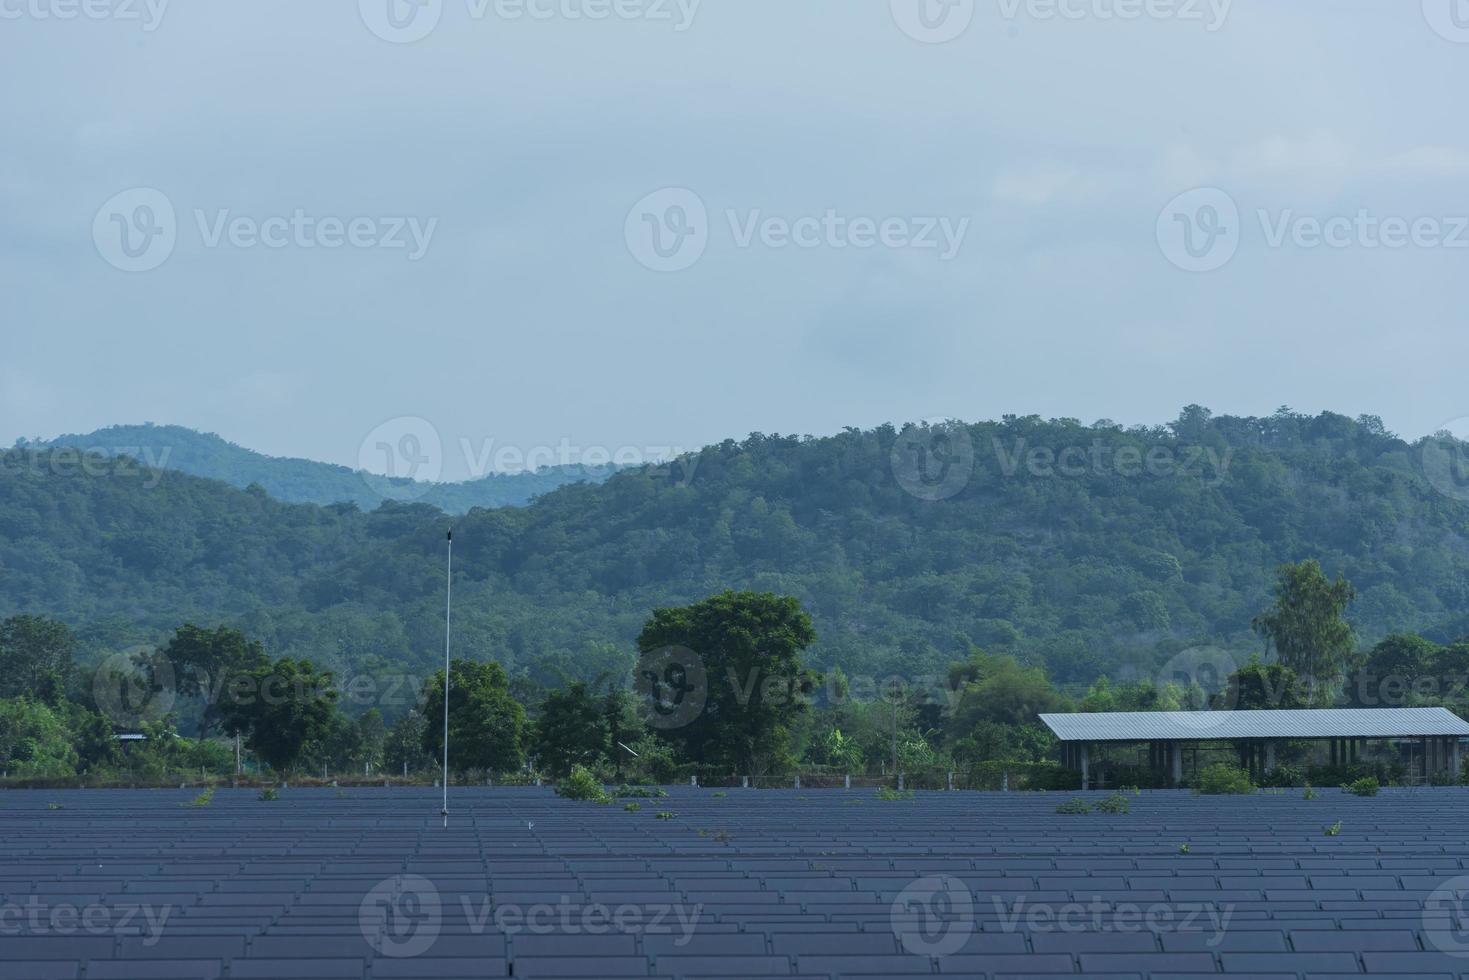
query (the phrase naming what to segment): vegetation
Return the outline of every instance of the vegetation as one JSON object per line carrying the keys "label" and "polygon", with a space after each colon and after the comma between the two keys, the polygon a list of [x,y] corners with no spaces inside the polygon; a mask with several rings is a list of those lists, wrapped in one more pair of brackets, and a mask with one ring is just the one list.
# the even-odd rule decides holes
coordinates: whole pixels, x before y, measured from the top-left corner
{"label": "vegetation", "polygon": [[126,454],[143,466],[167,469],[219,481],[241,489],[259,487],[276,499],[293,503],[336,504],[346,502],[364,509],[374,509],[386,499],[422,501],[455,515],[474,509],[525,505],[535,497],[576,481],[601,482],[619,468],[613,465],[599,466],[567,465],[543,467],[532,472],[494,474],[461,483],[426,483],[372,476],[345,467],[310,460],[266,456],[228,442],[217,435],[177,426],[119,425],[85,434],[67,434],[48,441],[22,441],[17,445],[35,450],[60,448],[97,451],[111,455]]}
{"label": "vegetation", "polygon": [[567,777],[559,782],[555,789],[556,795],[568,799],[605,804],[611,804],[613,800],[599,780],[584,766],[574,765]]}
{"label": "vegetation", "polygon": [[[652,609],[684,607],[727,588],[793,595],[811,617],[818,637],[802,655],[809,667],[854,677],[938,675],[977,648],[1041,670],[1063,690],[1078,691],[1102,675],[1129,682],[1149,676],[1181,650],[1207,643],[1243,651],[1257,646],[1250,620],[1268,605],[1276,565],[1314,556],[1331,582],[1344,575],[1356,586],[1350,619],[1368,644],[1395,633],[1416,633],[1444,645],[1469,631],[1469,506],[1435,491],[1423,473],[1421,448],[1388,434],[1376,420],[1280,412],[1266,418],[1215,417],[1193,406],[1168,426],[1134,428],[1017,416],[964,427],[974,455],[973,473],[959,494],[939,502],[916,499],[896,480],[891,461],[901,434],[891,426],[817,439],[762,434],[709,447],[674,466],[623,471],[603,483],[563,486],[524,508],[477,509],[456,520],[456,653],[470,660],[497,660],[534,705],[540,688],[611,677],[620,688],[636,666],[634,641]],[[352,504],[291,504],[274,497],[262,477],[244,490],[170,468],[159,475],[111,462],[87,467],[73,450],[21,448],[0,455],[0,615],[33,614],[65,623],[77,633],[81,662],[138,645],[161,646],[181,621],[237,627],[278,657],[310,660],[339,677],[429,676],[442,646],[443,512],[429,504],[389,502],[369,511]],[[1028,462],[1079,447],[1094,460],[1072,476]],[[1174,463],[1167,473],[1117,463],[1154,450]],[[415,704],[410,698],[383,713],[389,725]],[[1338,646],[1313,642],[1299,649],[1337,655]]]}
{"label": "vegetation", "polygon": [[1125,814],[1130,812],[1129,800],[1120,792],[1114,792],[1097,803],[1096,807],[1097,811],[1112,814]]}
{"label": "vegetation", "polygon": [[1365,777],[1341,786],[1344,792],[1353,795],[1365,797],[1377,796],[1380,788],[1379,781],[1373,777]]}
{"label": "vegetation", "polygon": [[[453,660],[449,693],[449,768],[456,772],[517,770],[524,760],[525,710],[511,693],[505,671],[498,663]],[[422,744],[425,753],[432,758],[442,757],[444,735],[444,673],[437,671],[425,690]]]}
{"label": "vegetation", "polygon": [[1248,794],[1254,792],[1256,788],[1245,770],[1226,763],[1216,763],[1202,769],[1195,778],[1193,788],[1199,793],[1206,795]]}
{"label": "vegetation", "polygon": [[1090,813],[1092,809],[1091,803],[1080,797],[1072,797],[1072,798],[1056,807],[1056,812],[1063,814],[1079,814]]}

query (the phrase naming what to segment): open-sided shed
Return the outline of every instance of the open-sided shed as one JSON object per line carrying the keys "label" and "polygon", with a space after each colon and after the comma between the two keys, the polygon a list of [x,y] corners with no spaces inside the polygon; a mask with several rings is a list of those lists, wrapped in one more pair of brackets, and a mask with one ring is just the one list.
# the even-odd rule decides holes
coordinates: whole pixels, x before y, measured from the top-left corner
{"label": "open-sided shed", "polygon": [[1266,772],[1274,768],[1277,743],[1287,740],[1329,740],[1333,762],[1355,759],[1366,739],[1421,740],[1425,775],[1441,771],[1457,783],[1460,769],[1460,737],[1469,736],[1469,723],[1445,708],[1370,708],[1128,712],[1041,714],[1040,718],[1062,742],[1063,763],[1081,772],[1084,788],[1089,784],[1091,747],[1099,744],[1148,743],[1150,764],[1160,769],[1166,767],[1174,784],[1182,784],[1184,748],[1204,742],[1245,743],[1251,752],[1258,751]]}

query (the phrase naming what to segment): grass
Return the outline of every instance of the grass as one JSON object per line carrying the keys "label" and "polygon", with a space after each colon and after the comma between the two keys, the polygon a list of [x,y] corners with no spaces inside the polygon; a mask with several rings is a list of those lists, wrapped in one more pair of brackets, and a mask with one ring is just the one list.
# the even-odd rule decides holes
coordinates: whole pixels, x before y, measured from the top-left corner
{"label": "grass", "polygon": [[621,798],[631,797],[636,798],[663,798],[668,796],[667,791],[660,787],[648,785],[631,785],[624,783],[617,787],[612,795]]}
{"label": "grass", "polygon": [[624,804],[623,809],[628,812],[638,812],[641,808],[641,804],[636,802],[631,802]]}
{"label": "grass", "polygon": [[1179,853],[1185,855],[1190,853],[1190,845],[1187,843],[1181,843],[1179,846]]}
{"label": "grass", "polygon": [[259,802],[271,802],[279,799],[279,793],[276,788],[268,787],[261,790],[258,796]]}
{"label": "grass", "polygon": [[1130,812],[1130,807],[1127,798],[1120,792],[1115,792],[1096,804],[1096,811],[1111,814],[1125,814]]}
{"label": "grass", "polygon": [[712,794],[713,798],[724,798],[728,796],[727,792],[723,791],[717,791]]}
{"label": "grass", "polygon": [[1324,828],[1324,835],[1330,837],[1336,836],[1340,833],[1342,826],[1342,821],[1338,820],[1333,824]]}
{"label": "grass", "polygon": [[1342,786],[1343,792],[1362,797],[1372,797],[1378,794],[1380,787],[1379,781],[1374,777],[1368,776]]}
{"label": "grass", "polygon": [[914,790],[905,790],[901,791],[887,787],[881,787],[877,790],[875,795],[877,799],[887,801],[893,801],[913,799],[915,795]]}
{"label": "grass", "polygon": [[1302,798],[1307,801],[1316,799],[1317,795],[1316,791],[1307,783],[1304,788]]}
{"label": "grass", "polygon": [[1091,804],[1084,799],[1079,797],[1074,797],[1066,802],[1061,804],[1056,807],[1056,812],[1064,814],[1079,814],[1090,813],[1092,809]]}
{"label": "grass", "polygon": [[204,808],[209,806],[216,792],[216,787],[210,786],[201,791],[187,806],[194,808]]}
{"label": "grass", "polygon": [[676,818],[678,814],[668,811],[660,811],[654,816],[659,820],[671,820]]}

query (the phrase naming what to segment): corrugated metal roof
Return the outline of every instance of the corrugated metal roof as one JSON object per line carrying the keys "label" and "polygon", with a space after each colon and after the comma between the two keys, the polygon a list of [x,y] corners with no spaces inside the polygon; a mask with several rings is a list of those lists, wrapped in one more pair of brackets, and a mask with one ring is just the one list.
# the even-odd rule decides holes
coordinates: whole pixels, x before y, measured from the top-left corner
{"label": "corrugated metal roof", "polygon": [[1469,735],[1469,724],[1444,707],[1416,708],[1295,709],[1176,712],[1128,712],[1041,714],[1040,719],[1063,741],[1123,741],[1264,738],[1361,738]]}

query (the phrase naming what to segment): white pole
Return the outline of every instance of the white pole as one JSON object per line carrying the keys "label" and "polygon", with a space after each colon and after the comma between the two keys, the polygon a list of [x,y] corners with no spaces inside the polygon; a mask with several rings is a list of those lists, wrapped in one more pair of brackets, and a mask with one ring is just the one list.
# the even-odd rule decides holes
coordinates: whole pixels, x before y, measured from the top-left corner
{"label": "white pole", "polygon": [[443,827],[447,828],[448,811],[447,802],[448,774],[449,687],[451,666],[450,659],[450,618],[452,595],[452,528],[447,536],[446,620],[443,739],[443,804],[441,814],[443,818]]}

